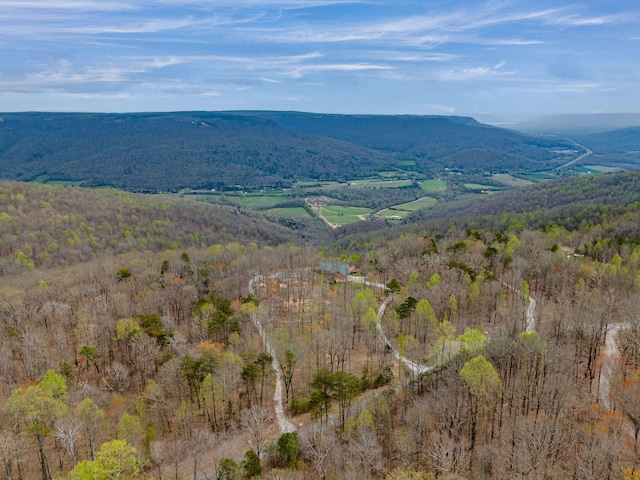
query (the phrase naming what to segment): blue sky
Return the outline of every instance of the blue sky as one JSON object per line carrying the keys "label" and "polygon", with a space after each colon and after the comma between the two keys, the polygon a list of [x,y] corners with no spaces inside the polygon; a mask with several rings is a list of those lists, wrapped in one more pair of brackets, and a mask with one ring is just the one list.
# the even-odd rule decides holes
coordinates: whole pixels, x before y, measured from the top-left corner
{"label": "blue sky", "polygon": [[640,4],[637,0],[535,1],[410,0],[406,1],[263,0],[0,0],[0,111],[90,111],[99,112],[266,109],[341,113],[499,115],[565,113],[597,113],[640,112]]}

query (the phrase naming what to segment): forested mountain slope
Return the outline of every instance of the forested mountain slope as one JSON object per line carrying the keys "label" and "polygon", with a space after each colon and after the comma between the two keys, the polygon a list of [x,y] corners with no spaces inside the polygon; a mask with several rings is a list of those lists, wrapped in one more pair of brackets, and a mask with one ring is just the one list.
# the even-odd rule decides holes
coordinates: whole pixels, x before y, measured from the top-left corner
{"label": "forested mountain slope", "polygon": [[89,186],[107,185],[133,191],[176,191],[183,188],[232,188],[238,185],[255,187],[288,184],[293,180],[312,179],[337,179],[360,175],[365,176],[383,170],[395,169],[396,161],[389,155],[337,140],[289,131],[266,119],[228,114],[201,113],[112,115],[108,114],[49,114],[23,113],[19,114],[3,114],[0,124],[0,171],[4,179],[30,180],[43,175],[54,180],[77,180]]}
{"label": "forested mountain slope", "polygon": [[483,228],[493,228],[499,230],[525,228],[540,228],[554,225],[561,225],[572,230],[578,228],[582,222],[598,223],[606,216],[637,208],[640,203],[640,171],[610,173],[575,177],[546,182],[523,188],[495,193],[480,201],[476,198],[447,204],[423,210],[407,218],[407,222],[420,224],[426,222],[433,228],[447,229],[454,225]]}
{"label": "forested mountain slope", "polygon": [[640,127],[629,127],[625,128],[587,135],[575,135],[578,140],[593,150],[593,156],[590,160],[596,163],[601,163],[626,169],[638,168],[640,164]]}
{"label": "forested mountain slope", "polygon": [[[512,196],[493,205],[494,211],[469,210],[461,223],[449,210],[449,227],[431,234],[432,220],[377,231],[372,241],[321,250],[280,229],[237,213],[182,198],[0,182],[0,461],[4,478],[43,479],[125,478],[129,479],[196,478],[318,480],[330,478],[403,479],[550,478],[631,478],[637,466],[640,345],[640,242],[637,237],[637,173],[578,178],[519,191],[524,201],[519,207]],[[542,230],[512,221],[517,214],[532,222],[547,209],[562,220],[561,205],[580,205],[588,212],[590,196],[604,205],[591,220]],[[347,263],[358,272],[360,281],[346,281],[329,269]],[[274,419],[279,397],[292,430],[284,433]],[[414,363],[398,362],[392,351]],[[570,255],[570,247],[579,247],[582,255]],[[499,219],[499,230],[484,220]]]}
{"label": "forested mountain slope", "polygon": [[457,168],[467,171],[523,171],[543,170],[557,165],[564,157],[555,151],[571,145],[565,139],[530,136],[482,124],[469,117],[446,116],[370,115],[344,115],[289,112],[258,112],[282,126],[295,130],[343,140],[365,147],[398,154],[404,159],[415,159],[417,171],[428,172],[438,171],[444,167]]}
{"label": "forested mountain slope", "polygon": [[[26,266],[42,268],[72,264],[89,260],[97,255],[110,255],[134,251],[158,251],[193,247],[204,248],[216,243],[239,242],[246,244],[254,242],[260,245],[276,245],[291,241],[303,243],[313,230],[300,224],[298,231],[267,221],[258,215],[250,216],[234,208],[217,206],[182,198],[136,194],[108,189],[93,190],[5,181],[0,183],[0,275],[16,271]],[[287,221],[290,228],[293,221]]]}
{"label": "forested mountain slope", "polygon": [[318,179],[342,180],[402,169],[431,174],[450,168],[473,172],[498,171],[503,172],[544,170],[567,160],[567,142],[526,136],[505,130],[484,126],[471,119],[459,117],[351,116],[321,115],[275,112],[184,112],[148,114],[11,113],[0,115],[0,177],[13,180],[69,180],[81,182],[88,186],[106,185],[133,191],[175,191],[185,188],[227,188],[289,185],[293,180]]}

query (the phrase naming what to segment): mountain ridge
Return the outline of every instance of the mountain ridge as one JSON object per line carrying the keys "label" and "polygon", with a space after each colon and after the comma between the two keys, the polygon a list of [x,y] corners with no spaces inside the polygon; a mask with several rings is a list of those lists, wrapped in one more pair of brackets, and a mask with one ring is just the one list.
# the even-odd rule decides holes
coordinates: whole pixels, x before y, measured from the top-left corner
{"label": "mountain ridge", "polygon": [[[544,170],[564,162],[567,156],[557,152],[567,144],[563,140],[532,137],[480,124],[469,117],[415,116],[332,116],[285,112],[239,112],[189,112],[110,114],[88,113],[0,113],[0,176],[10,180],[32,180],[42,178],[83,182],[88,186],[112,186],[133,191],[176,191],[187,188],[283,187],[295,180],[342,180],[365,177],[391,171],[410,171],[422,175],[433,175],[448,167],[479,173],[490,171],[505,173],[521,170]],[[324,125],[314,124],[313,117],[320,117]]]}

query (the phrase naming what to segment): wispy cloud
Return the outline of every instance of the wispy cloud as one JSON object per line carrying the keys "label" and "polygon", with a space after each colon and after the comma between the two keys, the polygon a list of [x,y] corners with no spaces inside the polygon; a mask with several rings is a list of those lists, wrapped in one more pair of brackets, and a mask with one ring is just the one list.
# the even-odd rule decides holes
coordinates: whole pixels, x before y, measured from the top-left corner
{"label": "wispy cloud", "polygon": [[111,12],[135,10],[137,8],[130,3],[124,2],[77,0],[0,0],[0,9],[25,10],[30,10],[34,11],[43,10],[54,11],[58,10],[89,11]]}
{"label": "wispy cloud", "polygon": [[549,19],[547,23],[551,25],[555,25],[565,27],[576,27],[595,26],[625,22],[630,22],[636,20],[627,14],[611,15],[592,17],[584,17],[577,14],[571,14]]}
{"label": "wispy cloud", "polygon": [[514,71],[505,71],[501,69],[506,65],[506,61],[502,61],[494,66],[480,66],[470,67],[440,71],[436,75],[437,79],[445,81],[459,81],[483,79],[508,76],[514,74]]}
{"label": "wispy cloud", "polygon": [[[367,108],[388,101],[379,111],[391,111],[401,105],[444,113],[459,112],[464,98],[492,105],[504,101],[513,106],[520,92],[501,98],[508,85],[529,86],[530,99],[545,98],[541,85],[586,95],[608,94],[598,82],[615,92],[637,92],[640,58],[632,40],[640,40],[635,24],[640,16],[640,7],[631,0],[612,3],[605,8],[592,2],[575,3],[571,0],[542,0],[533,3],[514,0],[403,2],[388,0],[145,0],[0,0],[0,94],[4,105],[19,105],[7,92],[22,92],[15,98],[38,97],[36,105],[51,92],[52,105],[65,95],[88,102],[109,98],[122,107],[192,98],[198,108],[225,105],[275,107],[277,102],[299,101],[300,108],[319,106],[325,110],[350,108],[348,103],[384,87],[390,95],[367,100]],[[640,92],[633,95],[629,105],[640,105]]]}
{"label": "wispy cloud", "polygon": [[177,65],[185,62],[185,60],[175,57],[160,58],[150,59],[129,65],[111,66],[91,66],[83,68],[79,70],[75,70],[68,60],[61,61],[53,68],[30,74],[27,77],[27,83],[40,86],[53,85],[98,83],[111,83],[132,82],[132,74],[139,74],[173,65]]}
{"label": "wispy cloud", "polygon": [[309,73],[328,72],[351,72],[371,70],[391,70],[394,68],[392,67],[384,65],[364,64],[357,63],[355,64],[326,64],[306,65],[295,68],[289,74],[294,78],[300,78]]}

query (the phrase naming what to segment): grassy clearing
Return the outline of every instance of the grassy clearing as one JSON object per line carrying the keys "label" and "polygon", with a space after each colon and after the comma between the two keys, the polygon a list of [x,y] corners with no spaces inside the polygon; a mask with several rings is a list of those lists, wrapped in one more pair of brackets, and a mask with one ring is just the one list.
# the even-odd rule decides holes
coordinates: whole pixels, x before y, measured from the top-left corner
{"label": "grassy clearing", "polygon": [[374,210],[367,208],[332,205],[320,207],[320,214],[325,220],[325,221],[331,225],[335,225],[340,226],[364,220]]}
{"label": "grassy clearing", "polygon": [[383,210],[378,213],[379,217],[387,218],[398,217],[403,218],[415,211],[424,208],[434,207],[438,202],[436,198],[426,196],[412,202],[397,205]]}
{"label": "grassy clearing", "polygon": [[332,181],[311,181],[303,182],[305,181],[300,181],[294,184],[301,188],[319,188],[340,186],[341,184],[340,182]]}
{"label": "grassy clearing", "polygon": [[433,179],[429,179],[420,183],[420,188],[426,192],[430,192],[433,193],[445,189],[447,184],[446,181],[444,181]]}
{"label": "grassy clearing", "polygon": [[45,182],[47,184],[45,185],[64,186],[69,186],[80,187],[85,185],[84,181],[59,180],[50,180]]}
{"label": "grassy clearing", "polygon": [[541,173],[521,174],[519,174],[519,177],[525,180],[530,180],[534,182],[553,179],[559,178],[556,176],[551,174],[545,173],[539,172]]}
{"label": "grassy clearing", "polygon": [[601,165],[586,165],[579,167],[579,171],[586,173],[594,173],[592,172],[603,173],[616,172],[623,171],[623,168],[605,166]]}
{"label": "grassy clearing", "polygon": [[402,167],[414,167],[416,164],[415,160],[404,160],[399,162],[399,166]]}
{"label": "grassy clearing", "polygon": [[278,214],[296,217],[310,217],[310,216],[306,209],[302,207],[282,207],[280,208],[273,208],[268,210],[268,212],[276,213]]}
{"label": "grassy clearing", "polygon": [[271,207],[283,202],[290,200],[290,193],[250,193],[246,194],[232,193],[221,193],[219,194],[200,194],[195,196],[196,199],[211,203],[226,204],[233,204],[240,207],[244,207],[250,209],[263,209]]}
{"label": "grassy clearing", "polygon": [[411,180],[389,180],[385,181],[373,180],[358,180],[354,181],[350,181],[349,186],[357,188],[370,188],[374,189],[381,188],[397,188],[409,186],[413,183]]}
{"label": "grassy clearing", "polygon": [[279,203],[290,200],[290,195],[287,193],[251,193],[249,194],[242,194],[241,196],[237,197],[242,205],[246,208],[253,209],[259,209],[277,205]]}
{"label": "grassy clearing", "polygon": [[45,174],[46,175],[41,175],[26,183],[37,183],[49,185],[64,186],[72,186],[79,187],[84,185],[86,183],[83,181],[61,180],[50,180],[49,176]]}
{"label": "grassy clearing", "polygon": [[474,183],[465,183],[464,186],[466,189],[473,190],[490,190],[494,191],[501,190],[501,187],[498,187],[490,185],[486,185]]}

